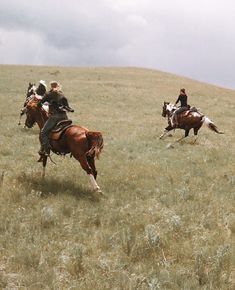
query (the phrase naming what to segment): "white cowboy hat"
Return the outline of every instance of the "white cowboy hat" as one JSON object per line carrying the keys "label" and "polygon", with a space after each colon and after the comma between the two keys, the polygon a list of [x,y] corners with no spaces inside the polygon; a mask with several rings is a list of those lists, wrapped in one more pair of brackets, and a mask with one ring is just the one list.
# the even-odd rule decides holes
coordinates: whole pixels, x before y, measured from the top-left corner
{"label": "white cowboy hat", "polygon": [[39,83],[45,86],[46,87],[47,87],[46,82],[44,80],[40,80]]}

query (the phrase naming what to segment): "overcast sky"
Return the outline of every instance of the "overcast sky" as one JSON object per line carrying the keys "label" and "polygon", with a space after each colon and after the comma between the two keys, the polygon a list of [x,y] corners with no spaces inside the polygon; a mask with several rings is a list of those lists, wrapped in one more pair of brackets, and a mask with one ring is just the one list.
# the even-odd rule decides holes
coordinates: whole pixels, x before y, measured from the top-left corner
{"label": "overcast sky", "polygon": [[60,65],[64,66],[131,66],[149,68],[165,71],[230,88],[235,88],[235,0],[29,0],[0,0],[0,64]]}

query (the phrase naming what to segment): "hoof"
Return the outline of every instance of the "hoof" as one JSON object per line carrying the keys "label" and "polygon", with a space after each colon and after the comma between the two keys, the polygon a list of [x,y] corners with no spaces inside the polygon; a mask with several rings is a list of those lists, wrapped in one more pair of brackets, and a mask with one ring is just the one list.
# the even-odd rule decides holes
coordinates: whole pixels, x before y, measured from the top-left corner
{"label": "hoof", "polygon": [[175,147],[170,143],[168,144],[167,144],[166,148],[169,149],[173,149]]}
{"label": "hoof", "polygon": [[99,195],[104,197],[105,195],[100,188],[96,188],[95,191],[95,192],[99,194]]}
{"label": "hoof", "polygon": [[102,193],[101,189],[98,187],[94,189],[96,191],[94,192]]}

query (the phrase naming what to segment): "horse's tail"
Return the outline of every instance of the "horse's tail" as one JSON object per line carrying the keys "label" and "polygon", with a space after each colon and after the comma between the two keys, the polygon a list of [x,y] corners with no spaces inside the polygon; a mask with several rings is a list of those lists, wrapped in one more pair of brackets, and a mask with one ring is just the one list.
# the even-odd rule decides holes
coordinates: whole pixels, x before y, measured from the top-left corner
{"label": "horse's tail", "polygon": [[91,156],[95,156],[98,160],[100,155],[104,145],[103,140],[103,138],[101,132],[96,132],[89,131],[85,132],[85,133],[88,140],[89,145],[89,149],[86,153],[86,155]]}
{"label": "horse's tail", "polygon": [[215,132],[219,134],[224,134],[224,133],[219,131],[217,127],[207,116],[203,116],[202,120],[203,124],[204,122],[208,128]]}

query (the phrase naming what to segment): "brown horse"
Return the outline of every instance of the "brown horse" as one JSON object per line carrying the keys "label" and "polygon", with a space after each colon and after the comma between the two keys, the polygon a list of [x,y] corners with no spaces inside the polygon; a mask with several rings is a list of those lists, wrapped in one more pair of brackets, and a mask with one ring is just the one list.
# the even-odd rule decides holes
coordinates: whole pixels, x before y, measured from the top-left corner
{"label": "brown horse", "polygon": [[[103,138],[101,132],[93,132],[83,127],[76,125],[71,125],[62,130],[62,134],[58,134],[58,132],[52,132],[50,136],[50,140],[51,150],[55,153],[59,155],[64,155],[70,153],[73,157],[79,161],[81,166],[86,172],[89,176],[94,190],[101,192],[100,188],[96,182],[97,172],[95,165],[95,157],[98,158],[100,154],[103,147]],[[41,130],[48,118],[48,112],[42,107],[38,106],[39,100],[35,97],[29,101],[26,106],[26,118],[25,125],[30,129],[36,122]],[[42,176],[45,177],[45,169],[47,161],[47,156],[42,155],[38,162],[43,162],[43,171]],[[40,133],[39,136],[40,139]]]}
{"label": "brown horse", "polygon": [[185,136],[179,139],[178,142],[189,135],[189,132],[192,128],[194,131],[194,135],[197,136],[197,134],[202,125],[205,123],[209,129],[219,134],[223,134],[223,132],[218,131],[218,129],[214,123],[207,117],[203,115],[195,109],[186,110],[178,115],[178,126],[176,127],[173,125],[172,118],[174,112],[177,108],[175,105],[168,102],[164,102],[164,103],[162,111],[162,115],[163,117],[167,117],[168,122],[168,126],[165,129],[163,133],[159,138],[161,139],[170,131],[177,128],[185,130]]}

